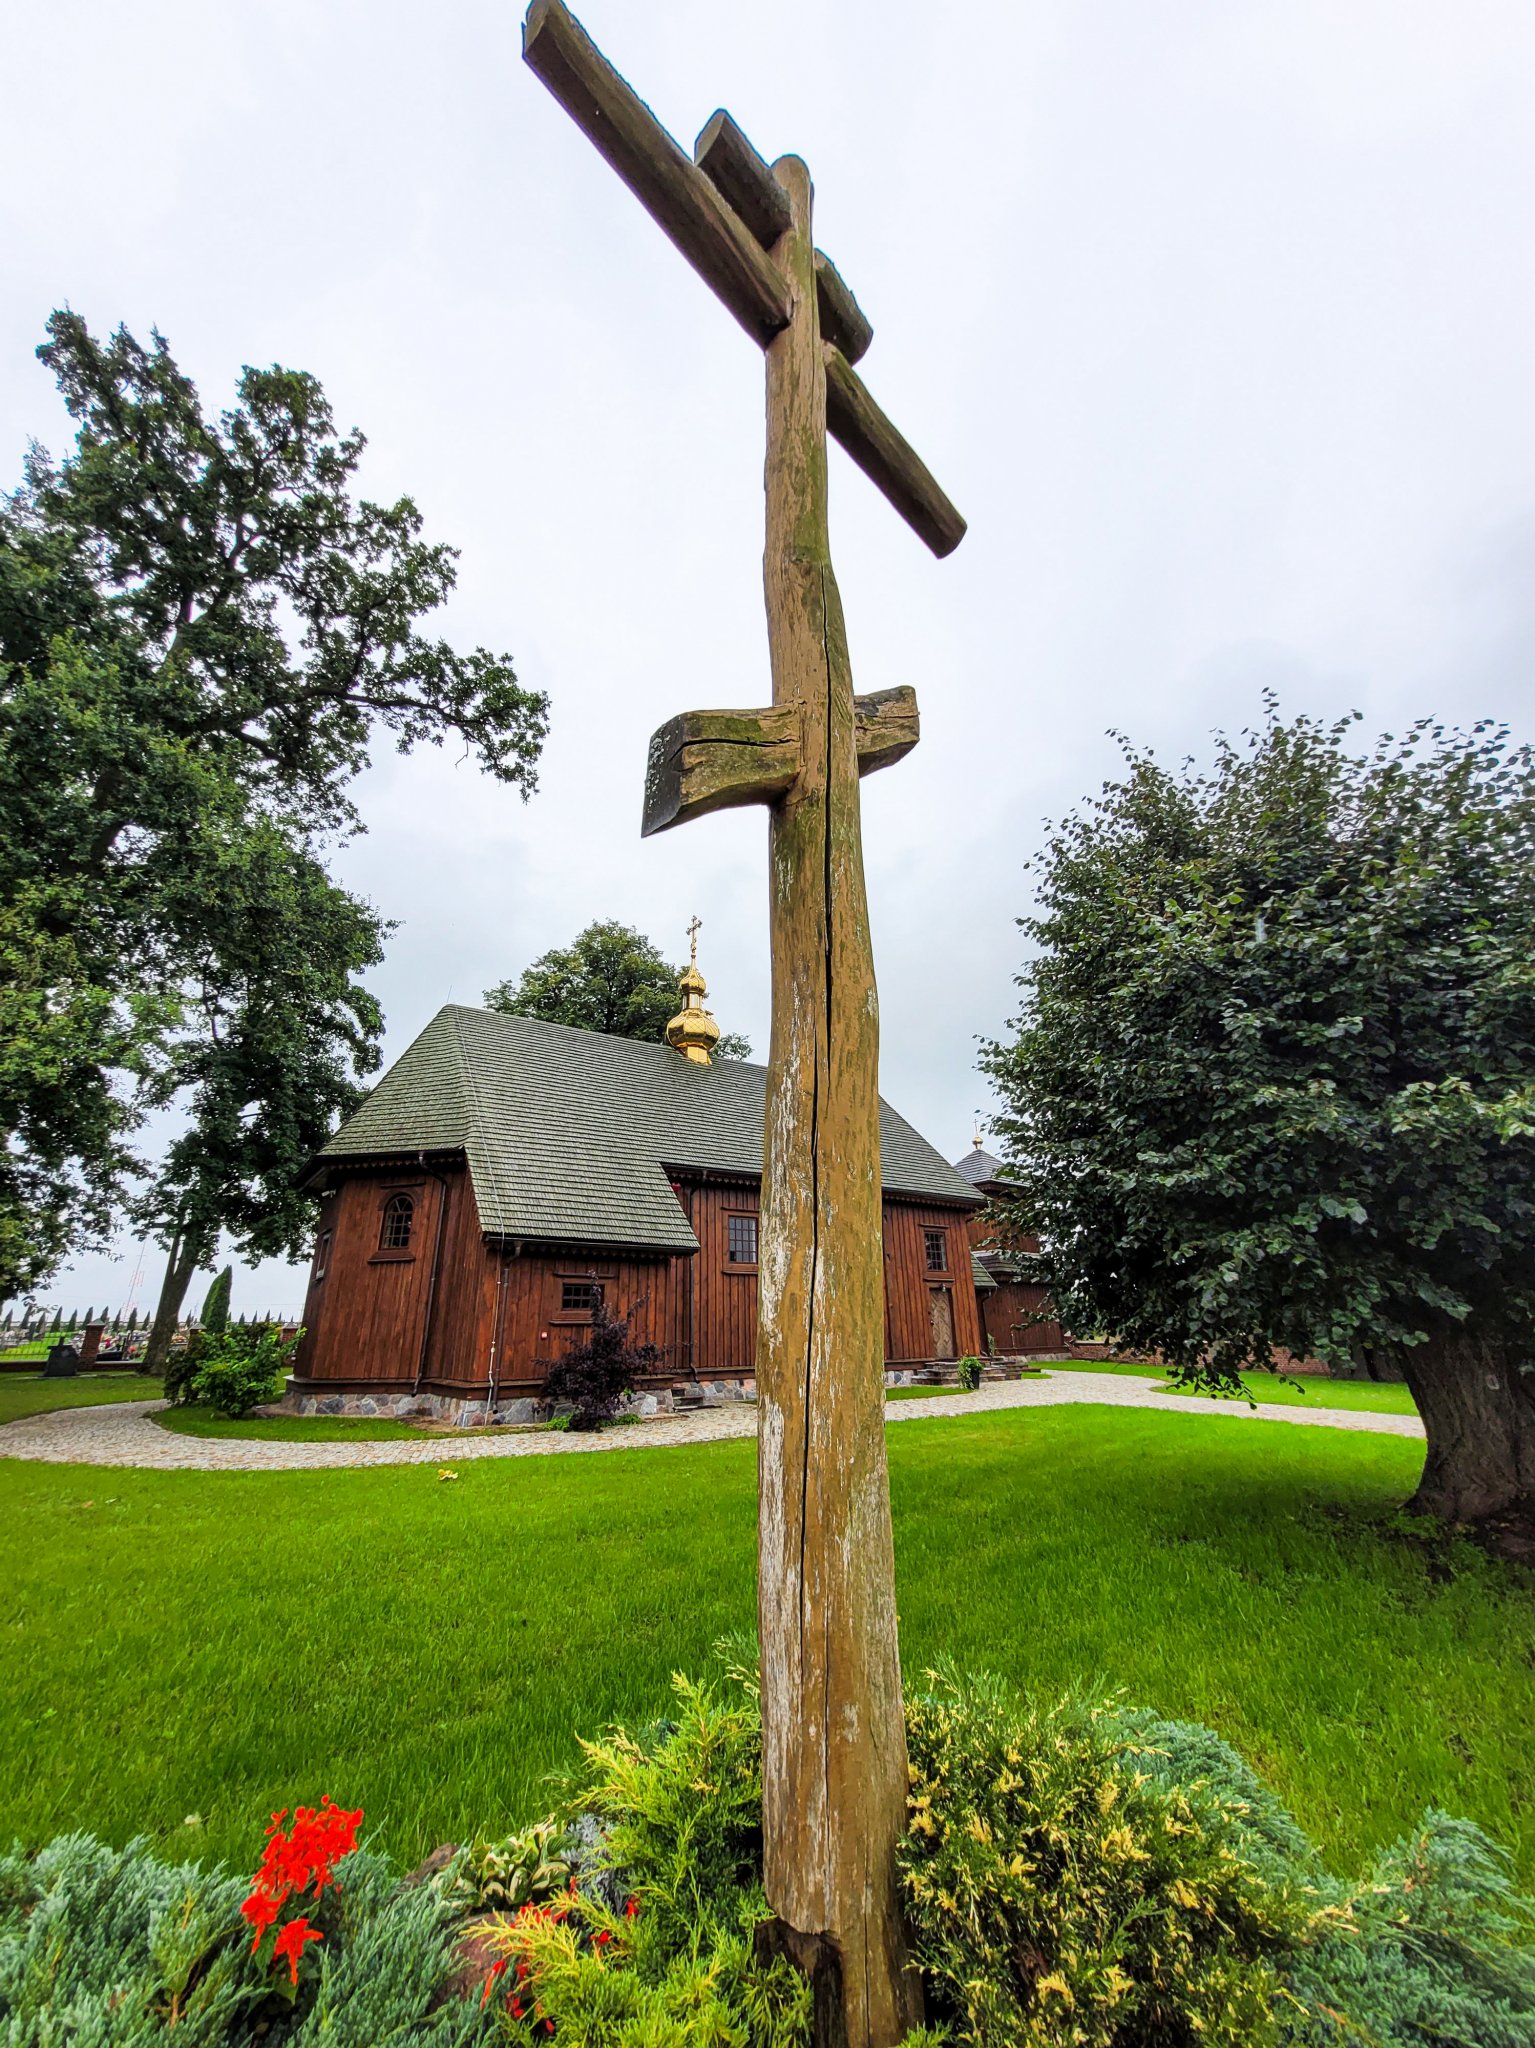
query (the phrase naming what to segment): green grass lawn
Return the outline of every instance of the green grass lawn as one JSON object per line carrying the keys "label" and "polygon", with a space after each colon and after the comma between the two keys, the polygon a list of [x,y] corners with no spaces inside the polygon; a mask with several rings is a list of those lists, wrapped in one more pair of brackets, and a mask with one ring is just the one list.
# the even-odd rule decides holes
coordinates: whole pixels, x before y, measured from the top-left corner
{"label": "green grass lawn", "polygon": [[[7,1569],[0,1599],[0,1828],[33,1841],[74,1825],[254,1862],[269,1811],[323,1794],[365,1807],[382,1840],[408,1859],[443,1841],[506,1829],[548,1806],[547,1774],[570,1758],[576,1733],[664,1711],[670,1671],[706,1669],[714,1639],[753,1620],[755,1446],[732,1443],[466,1464],[444,1485],[434,1465],[351,1471],[206,1474],[6,1464],[0,1506]],[[1060,1407],[905,1422],[889,1432],[904,1658],[911,1679],[940,1657],[998,1670],[1042,1692],[1103,1683],[1171,1713],[1206,1720],[1239,1744],[1326,1844],[1349,1860],[1402,1829],[1431,1801],[1476,1818],[1517,1846],[1526,1878],[1535,1875],[1535,1738],[1527,1711],[1535,1652],[1535,1580],[1462,1545],[1421,1539],[1395,1516],[1422,1461],[1415,1441],[1261,1424],[1215,1433],[1194,1415]]]}
{"label": "green grass lawn", "polygon": [[78,1376],[68,1379],[46,1380],[37,1375],[0,1373],[0,1424],[35,1414],[62,1409],[125,1401],[158,1399],[162,1391],[160,1380],[143,1377],[130,1371]]}
{"label": "green grass lawn", "polygon": [[[1405,1384],[1303,1376],[1293,1383],[1262,1371],[1241,1374],[1242,1383],[1254,1403],[1411,1415],[1418,1411]],[[1101,1372],[1157,1380],[1167,1377],[1160,1367],[1146,1363],[1071,1361],[1049,1363],[1045,1371]],[[1196,1390],[1169,1386],[1166,1391],[1193,1399],[1212,1400],[1238,1398],[1204,1394]]]}
{"label": "green grass lawn", "polygon": [[380,1418],[357,1418],[281,1416],[277,1417],[252,1416],[237,1420],[215,1414],[208,1406],[191,1404],[159,1412],[153,1419],[160,1427],[181,1435],[203,1438],[227,1438],[263,1441],[319,1442],[421,1440],[429,1435],[448,1433],[425,1431],[409,1423]]}

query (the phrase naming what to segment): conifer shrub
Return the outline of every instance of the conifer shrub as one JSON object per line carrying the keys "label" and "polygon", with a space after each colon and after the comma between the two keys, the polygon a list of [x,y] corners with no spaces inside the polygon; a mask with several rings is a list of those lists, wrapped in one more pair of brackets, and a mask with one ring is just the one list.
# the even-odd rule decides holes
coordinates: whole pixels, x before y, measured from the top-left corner
{"label": "conifer shrub", "polygon": [[[752,1659],[736,1644],[715,1681],[675,1680],[671,1719],[635,1736],[617,1728],[585,1744],[555,1813],[516,1836],[454,1855],[424,1880],[403,1885],[383,1858],[351,1847],[359,1818],[328,1806],[274,1822],[255,1882],[69,1836],[35,1856],[0,1857],[0,2041],[44,2048],[363,2048],[363,2043],[591,2048],[809,2048],[810,1998],[804,1979],[755,1937],[770,1913],[762,1886],[760,1707]],[[904,2048],[1535,2048],[1535,1908],[1516,1891],[1506,1857],[1473,1825],[1432,1812],[1358,1883],[1343,1882],[1242,1758],[1211,1731],[1100,1701],[1034,1704],[998,1681],[938,1674],[907,1702],[912,1799],[899,1864],[914,1958],[923,1975],[928,2020]]]}
{"label": "conifer shrub", "polygon": [[204,1303],[201,1319],[201,1328],[210,1335],[219,1336],[229,1327],[232,1290],[232,1267],[227,1265],[213,1281]]}
{"label": "conifer shrub", "polygon": [[326,1936],[302,1955],[295,1984],[285,1963],[253,1950],[240,1905],[250,1880],[221,1869],[161,1861],[140,1840],[116,1851],[85,1835],[69,1835],[30,1857],[18,1851],[0,1859],[0,2039],[31,2048],[256,2048],[374,2048],[378,2044],[420,2044],[420,2048],[461,2048],[494,2039],[494,2018],[474,1999],[444,1999],[457,1930],[443,1880],[403,1890],[388,1859],[361,1850],[347,1859],[342,1879],[316,1912]]}
{"label": "conifer shrub", "polygon": [[983,1370],[981,1360],[974,1356],[966,1356],[957,1361],[956,1372],[957,1382],[960,1388],[966,1391],[975,1391],[981,1386]]}

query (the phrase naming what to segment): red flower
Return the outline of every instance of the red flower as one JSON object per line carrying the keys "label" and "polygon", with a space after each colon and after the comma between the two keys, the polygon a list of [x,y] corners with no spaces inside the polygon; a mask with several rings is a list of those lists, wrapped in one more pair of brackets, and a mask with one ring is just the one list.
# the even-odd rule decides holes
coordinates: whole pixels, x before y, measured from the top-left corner
{"label": "red flower", "polygon": [[306,1917],[300,1917],[287,1923],[274,1944],[274,1961],[280,1958],[289,1961],[292,1983],[297,1984],[299,1962],[305,1943],[323,1939],[321,1931],[310,1926]]}
{"label": "red flower", "polygon": [[506,1970],[508,1958],[503,1957],[492,1963],[487,1972],[483,1989],[481,2003],[482,2007],[488,2002],[496,1980]]}
{"label": "red flower", "polygon": [[[289,1810],[274,1812],[250,1895],[239,1910],[254,1930],[253,1953],[291,1896],[301,1896],[311,1885],[317,1902],[327,1886],[334,1886],[333,1866],[355,1849],[363,1812],[341,1810],[325,1794],[318,1809],[294,1808],[291,1829],[284,1832]],[[324,1938],[303,1916],[285,1926],[274,1947],[274,1961],[281,1956],[288,1961],[295,1985],[304,1943]]]}
{"label": "red flower", "polygon": [[637,1897],[631,1895],[627,1898],[624,1910],[626,1916],[631,1918],[636,1916],[639,1910],[639,1903]]}
{"label": "red flower", "polygon": [[259,1888],[241,1905],[240,1912],[254,1928],[253,1953],[259,1948],[262,1938],[275,1921],[281,1908],[281,1902]]}

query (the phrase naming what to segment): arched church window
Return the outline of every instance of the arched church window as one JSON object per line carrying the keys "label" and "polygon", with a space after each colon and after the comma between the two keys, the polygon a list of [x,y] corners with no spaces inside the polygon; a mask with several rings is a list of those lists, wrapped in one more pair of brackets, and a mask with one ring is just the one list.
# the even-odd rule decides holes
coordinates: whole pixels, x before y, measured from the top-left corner
{"label": "arched church window", "polygon": [[414,1198],[408,1193],[396,1193],[389,1196],[383,1206],[379,1244],[382,1251],[397,1251],[407,1249],[411,1243],[415,1204]]}

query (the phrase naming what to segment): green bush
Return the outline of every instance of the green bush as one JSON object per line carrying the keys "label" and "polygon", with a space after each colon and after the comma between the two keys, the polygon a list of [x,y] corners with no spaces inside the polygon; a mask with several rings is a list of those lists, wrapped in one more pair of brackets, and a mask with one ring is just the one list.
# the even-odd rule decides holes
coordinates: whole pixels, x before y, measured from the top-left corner
{"label": "green bush", "polygon": [[35,1856],[0,1856],[0,2039],[21,2048],[322,2048],[375,2048],[375,2044],[419,2044],[419,2048],[466,2048],[494,2037],[494,2024],[477,1999],[443,1998],[456,1937],[447,1877],[406,1889],[385,1859],[361,1850],[346,1860],[339,1890],[326,1893],[325,1937],[306,1954],[296,1993],[284,1969],[254,1958],[239,1908],[249,1881],[221,1869],[162,1862],[139,1841],[118,1852],[84,1835],[61,1837]]}
{"label": "green bush", "polygon": [[216,1334],[203,1331],[186,1386],[193,1400],[211,1406],[218,1414],[233,1418],[248,1416],[256,1406],[281,1397],[287,1362],[303,1332],[286,1340],[275,1326],[232,1326]]}
{"label": "green bush", "polygon": [[1218,2048],[1535,2048],[1535,1907],[1515,1893],[1506,1857],[1473,1825],[1430,1812],[1415,1835],[1386,1853],[1362,1885],[1348,1886],[1326,1870],[1315,1847],[1242,1759],[1211,1730],[1099,1703],[1034,1707],[997,1682],[943,1677],[907,1707],[913,1795],[901,1863],[916,1954],[929,1992],[929,2015],[953,2042],[992,2048],[1167,2048],[1176,2043]]}
{"label": "green bush", "polygon": [[978,1357],[968,1356],[957,1361],[956,1375],[959,1386],[966,1391],[974,1391],[980,1386],[982,1378],[982,1363]]}
{"label": "green bush", "polygon": [[[1475,1826],[1432,1812],[1357,1885],[1343,1883],[1245,1762],[1211,1731],[1102,1702],[1034,1706],[999,1682],[941,1675],[907,1703],[912,1803],[899,1865],[929,2019],[909,2048],[1535,2048],[1535,1909],[1515,1891],[1506,1858]],[[508,1840],[459,1855],[427,1882],[402,1886],[383,1859],[357,1850],[315,1914],[325,1936],[305,1953],[297,1987],[252,1952],[239,1909],[248,1881],[69,1836],[33,1857],[0,1858],[0,2041],[21,2048],[359,2048],[464,2048],[494,2037],[528,2048],[573,2048],[807,2048],[809,1988],[785,1959],[759,1954],[753,1936],[769,1912],[761,1881],[761,1716],[751,1661],[737,1650],[721,1682],[676,1681],[672,1720],[634,1737],[619,1730],[585,1744],[557,1814]],[[466,1921],[490,1976],[461,1997],[448,1991]]]}
{"label": "green bush", "polygon": [[637,1738],[619,1730],[582,1746],[584,1765],[567,1784],[564,1813],[577,1882],[557,1907],[530,1907],[502,1925],[508,1989],[499,2004],[506,2038],[525,2048],[541,2048],[550,2020],[556,2039],[608,2048],[803,2048],[809,2039],[809,1984],[785,1958],[757,1955],[754,1932],[770,1916],[761,1885],[760,1711],[750,1674],[737,1668],[722,1689],[677,1677],[674,1721]]}

